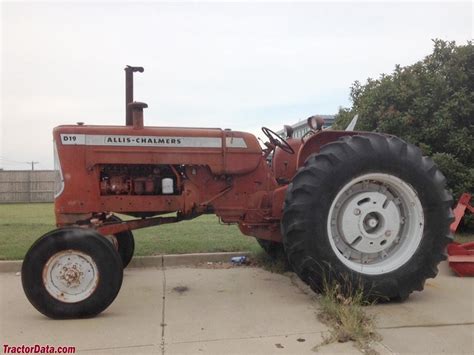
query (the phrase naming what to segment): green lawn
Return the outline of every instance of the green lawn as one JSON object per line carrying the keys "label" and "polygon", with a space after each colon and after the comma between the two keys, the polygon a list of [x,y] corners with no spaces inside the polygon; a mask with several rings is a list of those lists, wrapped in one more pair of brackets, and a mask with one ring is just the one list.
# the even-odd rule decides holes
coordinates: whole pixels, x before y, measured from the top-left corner
{"label": "green lawn", "polygon": [[[218,223],[218,218],[213,215],[205,215],[190,221],[184,221],[179,223],[147,228],[134,231],[136,244],[135,255],[176,254],[198,252],[243,251],[257,252],[261,249],[254,238],[242,235],[236,226],[222,225]],[[53,204],[6,204],[0,205],[0,259],[9,260],[22,259],[32,243],[43,234],[55,228]]]}
{"label": "green lawn", "polygon": [[[260,252],[260,247],[254,238],[242,235],[236,226],[220,225],[216,216],[212,215],[205,215],[190,221],[184,221],[179,223],[147,228],[134,231],[136,246],[135,255],[177,254],[199,252],[241,251]],[[0,205],[0,260],[9,260],[22,259],[28,249],[35,240],[45,233],[55,228],[53,204],[6,204]],[[474,240],[474,234],[457,234],[455,240],[462,243]]]}

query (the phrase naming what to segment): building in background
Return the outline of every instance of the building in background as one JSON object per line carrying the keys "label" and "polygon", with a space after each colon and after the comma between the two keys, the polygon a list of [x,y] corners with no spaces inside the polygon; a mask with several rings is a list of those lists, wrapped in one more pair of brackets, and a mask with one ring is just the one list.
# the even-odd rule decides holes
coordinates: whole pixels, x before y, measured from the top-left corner
{"label": "building in background", "polygon": [[[294,131],[293,132],[293,138],[300,138],[309,131],[309,127],[307,123],[307,117],[306,119],[299,121],[296,123],[291,125]],[[319,115],[317,114],[312,116],[318,116],[323,118],[324,119],[324,123],[323,128],[327,128],[331,127],[334,122],[335,119],[335,115]],[[285,138],[283,128],[276,133],[284,138]]]}

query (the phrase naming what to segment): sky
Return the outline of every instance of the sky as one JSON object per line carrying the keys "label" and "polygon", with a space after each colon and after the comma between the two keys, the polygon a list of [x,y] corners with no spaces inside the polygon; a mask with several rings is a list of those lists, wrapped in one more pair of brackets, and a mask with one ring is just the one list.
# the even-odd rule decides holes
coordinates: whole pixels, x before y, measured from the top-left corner
{"label": "sky", "polygon": [[142,2],[29,2],[1,2],[0,13],[1,28],[0,45],[0,169],[31,169],[30,161],[36,161],[35,169],[53,169],[52,129],[57,125],[74,123],[124,125],[124,65],[144,66],[146,72],[135,74],[135,100],[145,102],[150,106],[145,111],[145,125],[159,126],[218,127],[246,131],[259,135],[261,125],[278,131],[285,124],[292,124],[314,114],[335,114],[339,108],[351,106],[349,98],[350,86],[356,80],[363,81],[393,71],[395,64],[410,65],[432,52],[434,38],[453,40],[462,45],[473,38],[473,8],[471,2],[242,2]]}

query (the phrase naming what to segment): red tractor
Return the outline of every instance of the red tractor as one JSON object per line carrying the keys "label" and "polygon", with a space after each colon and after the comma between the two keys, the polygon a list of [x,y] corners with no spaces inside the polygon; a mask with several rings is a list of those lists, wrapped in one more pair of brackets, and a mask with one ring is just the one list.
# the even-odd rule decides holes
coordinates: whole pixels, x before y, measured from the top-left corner
{"label": "red tractor", "polygon": [[[445,247],[451,239],[450,229],[452,197],[445,189],[445,178],[429,157],[423,157],[418,148],[396,137],[370,132],[322,130],[320,120],[312,118],[308,122],[310,130],[305,137],[294,139],[288,126],[284,138],[265,127],[261,128],[268,139],[263,149],[254,135],[237,131],[208,128],[144,127],[143,110],[148,105],[133,101],[133,72],[144,70],[140,67],[126,67],[126,126],[69,125],[56,127],[53,132],[56,166],[58,178],[55,199],[56,229],[39,238],[26,254],[22,269],[23,288],[30,302],[42,313],[53,318],[71,318],[92,316],[101,312],[112,303],[122,284],[123,269],[130,262],[134,249],[132,230],[167,223],[174,223],[211,213],[216,214],[223,223],[237,224],[243,234],[254,236],[270,255],[284,252],[293,270],[317,292],[325,282],[336,281],[362,288],[368,298],[405,299],[413,290],[422,290],[426,279],[436,276],[438,263],[445,258]],[[112,213],[133,216],[137,219],[122,221]]]}

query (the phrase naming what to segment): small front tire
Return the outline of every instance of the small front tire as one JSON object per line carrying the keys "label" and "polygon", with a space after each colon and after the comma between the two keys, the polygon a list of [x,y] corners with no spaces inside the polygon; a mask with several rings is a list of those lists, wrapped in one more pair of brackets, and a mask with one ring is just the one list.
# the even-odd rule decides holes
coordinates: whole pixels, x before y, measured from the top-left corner
{"label": "small front tire", "polygon": [[111,243],[105,238],[93,230],[75,227],[69,227],[52,231],[39,238],[31,247],[24,258],[21,275],[24,292],[31,303],[38,311],[51,318],[61,319],[90,317],[98,314],[104,310],[113,302],[119,291],[122,283],[123,273],[122,261]]}

